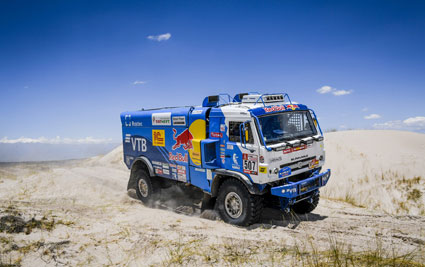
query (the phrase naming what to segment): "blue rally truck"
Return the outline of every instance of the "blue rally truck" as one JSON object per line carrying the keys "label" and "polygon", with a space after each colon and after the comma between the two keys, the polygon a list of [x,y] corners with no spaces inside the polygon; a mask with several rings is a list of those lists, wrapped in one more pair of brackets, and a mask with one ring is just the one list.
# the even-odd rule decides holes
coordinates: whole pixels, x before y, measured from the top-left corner
{"label": "blue rally truck", "polygon": [[310,213],[319,203],[319,188],[327,184],[330,176],[330,169],[320,172],[325,160],[324,138],[314,111],[302,104],[292,103],[287,94],[273,94],[241,93],[232,98],[228,95],[207,96],[201,106],[162,108],[121,113],[124,161],[131,172],[127,190],[135,190],[139,199],[148,204],[162,188],[172,183],[195,187],[203,192],[204,197],[202,203],[204,207],[214,207],[224,221],[238,225],[248,225],[258,221],[265,206],[279,208],[285,212]]}

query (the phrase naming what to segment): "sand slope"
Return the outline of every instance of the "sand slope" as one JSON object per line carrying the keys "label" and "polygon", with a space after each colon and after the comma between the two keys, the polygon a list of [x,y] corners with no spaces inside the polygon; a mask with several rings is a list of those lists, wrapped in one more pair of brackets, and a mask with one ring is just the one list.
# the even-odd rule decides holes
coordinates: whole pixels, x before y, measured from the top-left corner
{"label": "sand slope", "polygon": [[346,200],[358,205],[392,214],[398,214],[425,215],[425,134],[399,131],[375,131],[350,131],[330,133],[325,135],[326,163],[324,167],[332,169],[332,178],[322,191],[322,195],[330,198]]}
{"label": "sand slope", "polygon": [[[397,175],[381,178],[381,170],[388,170],[408,179],[424,172],[420,162],[424,154],[423,135],[399,132],[363,131],[333,133],[326,135],[327,165],[333,169],[333,177],[327,189],[322,194],[331,199],[323,198],[315,211],[307,216],[283,215],[271,210],[266,210],[261,223],[247,228],[236,227],[225,223],[199,218],[200,212],[195,203],[174,201],[173,206],[163,202],[157,209],[146,207],[126,194],[126,189],[129,173],[122,162],[122,149],[118,148],[106,155],[84,160],[58,163],[12,164],[0,166],[0,216],[13,213],[27,219],[44,217],[54,219],[57,224],[53,230],[35,229],[29,234],[21,233],[16,234],[0,233],[0,262],[11,263],[17,262],[24,266],[57,265],[100,265],[139,266],[176,264],[203,265],[302,265],[306,263],[286,251],[294,246],[310,251],[314,249],[328,250],[335,246],[355,251],[380,250],[401,253],[413,253],[416,261],[424,262],[425,228],[425,217],[412,215],[397,216],[389,213],[398,213],[393,194],[404,196],[414,187],[423,190],[423,177],[418,183],[392,188],[392,184],[398,183]],[[357,203],[369,206],[364,209],[332,198],[345,198],[346,192],[351,192]],[[417,214],[423,197],[417,202],[407,203],[409,209],[406,213]],[[391,156],[392,151],[397,151],[399,156]],[[381,188],[385,187],[379,191],[371,188]],[[366,173],[368,181],[363,180]]]}

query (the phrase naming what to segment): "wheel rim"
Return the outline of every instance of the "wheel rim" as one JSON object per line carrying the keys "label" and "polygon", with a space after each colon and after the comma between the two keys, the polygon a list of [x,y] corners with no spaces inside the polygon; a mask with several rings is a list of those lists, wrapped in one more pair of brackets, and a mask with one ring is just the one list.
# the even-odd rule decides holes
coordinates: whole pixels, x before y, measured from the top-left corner
{"label": "wheel rim", "polygon": [[139,179],[138,186],[139,191],[142,196],[146,198],[148,195],[148,186],[146,181],[144,180],[146,179]]}
{"label": "wheel rim", "polygon": [[235,219],[240,217],[242,213],[243,209],[243,205],[242,200],[238,194],[234,192],[230,192],[226,195],[224,204],[226,212],[231,218]]}

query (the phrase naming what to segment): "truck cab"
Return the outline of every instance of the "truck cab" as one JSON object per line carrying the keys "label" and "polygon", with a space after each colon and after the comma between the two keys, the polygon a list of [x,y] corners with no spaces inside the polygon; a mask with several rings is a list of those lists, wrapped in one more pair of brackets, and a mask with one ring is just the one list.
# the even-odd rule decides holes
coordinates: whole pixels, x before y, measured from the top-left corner
{"label": "truck cab", "polygon": [[292,211],[299,213],[311,212],[317,205],[319,200],[319,188],[326,184],[330,176],[330,170],[320,172],[325,161],[324,138],[314,111],[304,105],[292,102],[287,94],[268,94],[242,93],[232,98],[228,95],[209,96],[204,99],[202,106],[127,112],[121,114],[123,129],[124,160],[128,167],[132,170],[128,187],[135,190],[140,199],[146,203],[158,190],[159,181],[165,179],[196,187],[204,192],[204,206],[214,207],[226,222],[241,225],[252,224],[259,220],[264,206],[276,207],[286,212]]}

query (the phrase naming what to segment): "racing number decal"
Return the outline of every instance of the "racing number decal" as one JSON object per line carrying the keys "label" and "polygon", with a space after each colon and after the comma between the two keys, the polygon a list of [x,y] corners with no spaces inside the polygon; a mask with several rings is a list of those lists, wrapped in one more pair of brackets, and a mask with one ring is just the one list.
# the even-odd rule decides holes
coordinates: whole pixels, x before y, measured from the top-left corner
{"label": "racing number decal", "polygon": [[249,154],[243,154],[243,172],[246,173],[254,175],[258,175],[258,157],[257,155]]}

